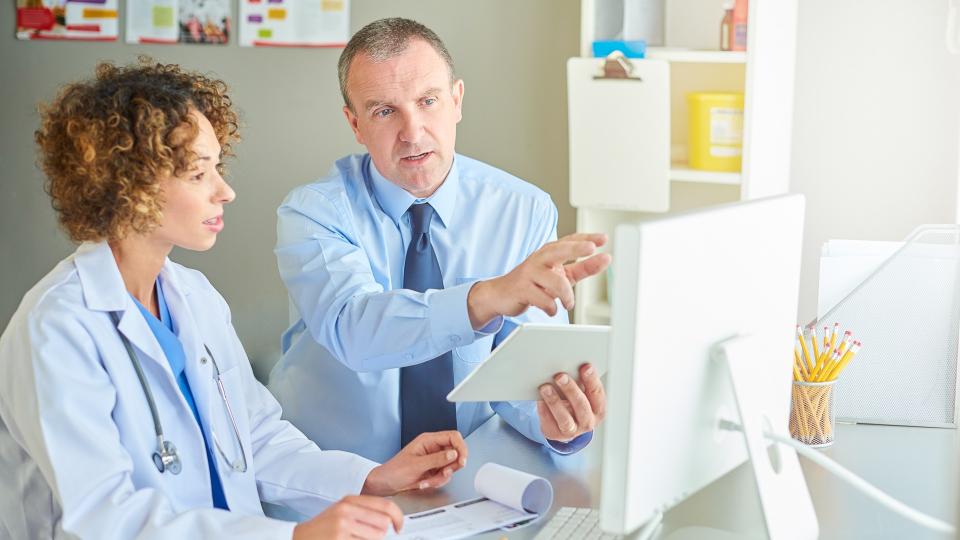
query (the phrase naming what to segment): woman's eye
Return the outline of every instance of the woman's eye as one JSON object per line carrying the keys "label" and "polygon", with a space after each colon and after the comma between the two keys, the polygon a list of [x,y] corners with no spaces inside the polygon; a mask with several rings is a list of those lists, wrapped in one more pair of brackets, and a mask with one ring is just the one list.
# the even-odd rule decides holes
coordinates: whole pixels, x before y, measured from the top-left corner
{"label": "woman's eye", "polygon": [[204,176],[204,172],[201,172],[196,175],[192,176],[191,179],[193,181],[198,182],[202,180]]}

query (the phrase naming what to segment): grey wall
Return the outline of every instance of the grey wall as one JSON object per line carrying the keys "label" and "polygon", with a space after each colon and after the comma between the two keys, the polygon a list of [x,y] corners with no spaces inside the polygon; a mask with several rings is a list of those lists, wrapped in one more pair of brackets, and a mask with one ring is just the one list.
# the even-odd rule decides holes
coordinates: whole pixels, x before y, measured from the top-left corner
{"label": "grey wall", "polygon": [[[50,99],[62,83],[90,75],[97,60],[130,62],[140,54],[214,74],[227,82],[242,117],[242,141],[236,148],[237,158],[229,162],[230,178],[239,196],[224,214],[227,225],[216,246],[207,253],[173,252],[172,259],[203,271],[231,304],[235,325],[261,378],[278,357],[279,337],[287,321],[287,300],[273,257],[276,207],[290,189],[323,174],[337,157],[360,150],[342,117],[335,67],[340,49],[240,49],[233,35],[231,46],[148,46],[108,43],[21,42],[14,39],[15,2],[5,2],[0,11],[0,295],[0,329],[5,327],[24,293],[59,260],[75,249],[58,229],[37,168],[32,134],[37,125],[36,103]],[[551,193],[560,210],[560,235],[574,230],[575,214],[568,204],[565,59],[578,53],[579,7],[578,0],[494,0],[472,1],[430,0],[352,1],[351,26],[354,31],[374,19],[389,16],[413,17],[434,29],[447,43],[466,86],[464,119],[459,128],[458,151],[495,165],[532,182]]]}

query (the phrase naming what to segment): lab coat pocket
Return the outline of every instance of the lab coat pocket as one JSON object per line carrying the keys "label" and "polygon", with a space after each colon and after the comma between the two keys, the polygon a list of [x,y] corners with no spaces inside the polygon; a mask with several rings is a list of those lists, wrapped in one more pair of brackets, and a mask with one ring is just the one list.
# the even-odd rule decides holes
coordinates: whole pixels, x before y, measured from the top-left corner
{"label": "lab coat pocket", "polygon": [[249,428],[246,415],[247,410],[240,380],[241,375],[238,366],[234,364],[219,372],[219,381],[215,378],[214,383],[213,426],[213,433],[217,456],[219,461],[224,462],[234,470],[241,473],[246,467],[246,461],[250,460],[249,449],[240,441],[249,441]]}

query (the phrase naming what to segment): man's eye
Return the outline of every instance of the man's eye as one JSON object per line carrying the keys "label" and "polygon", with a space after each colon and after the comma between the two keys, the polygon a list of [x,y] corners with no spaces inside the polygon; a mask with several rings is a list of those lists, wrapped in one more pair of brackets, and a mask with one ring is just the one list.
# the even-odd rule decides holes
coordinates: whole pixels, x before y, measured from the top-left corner
{"label": "man's eye", "polygon": [[375,116],[380,117],[385,117],[391,114],[392,114],[393,110],[388,108],[384,108],[377,111],[376,110]]}
{"label": "man's eye", "polygon": [[191,177],[191,180],[194,181],[201,181],[203,178],[205,173],[201,172]]}
{"label": "man's eye", "polygon": [[437,102],[437,98],[432,97],[430,98],[426,98],[424,101],[425,105],[431,106]]}

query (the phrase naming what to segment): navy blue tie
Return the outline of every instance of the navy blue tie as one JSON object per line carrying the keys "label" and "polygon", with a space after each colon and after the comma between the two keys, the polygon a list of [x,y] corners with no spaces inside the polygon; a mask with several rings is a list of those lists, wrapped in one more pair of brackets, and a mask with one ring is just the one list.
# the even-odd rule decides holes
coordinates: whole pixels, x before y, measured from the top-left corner
{"label": "navy blue tie", "polygon": [[[446,395],[453,389],[452,355],[449,351],[437,357],[417,365],[401,368],[400,379],[401,446],[405,446],[420,434],[426,432],[457,429],[455,404],[446,401]],[[413,232],[405,257],[403,288],[423,292],[429,289],[443,289],[442,276],[436,255],[432,245],[429,232],[434,210],[428,203],[410,205],[409,210]]]}

